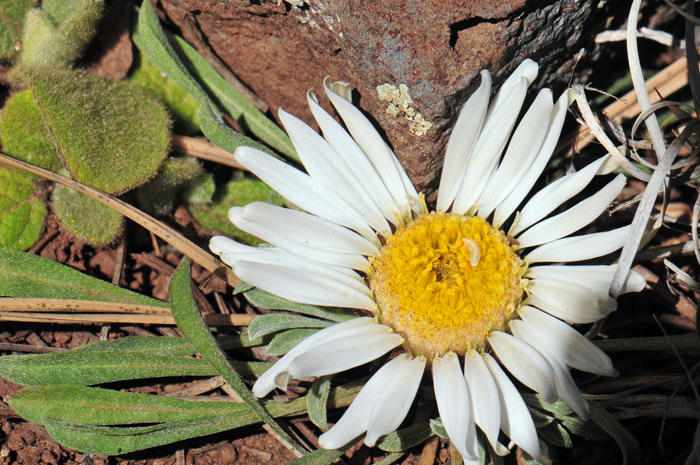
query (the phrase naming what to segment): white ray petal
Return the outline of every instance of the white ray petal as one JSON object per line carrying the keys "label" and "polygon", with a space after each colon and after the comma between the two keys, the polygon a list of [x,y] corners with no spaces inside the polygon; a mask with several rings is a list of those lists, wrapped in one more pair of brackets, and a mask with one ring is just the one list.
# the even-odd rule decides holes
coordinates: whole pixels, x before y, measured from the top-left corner
{"label": "white ray petal", "polygon": [[[372,164],[363,151],[341,125],[324,110],[315,100],[314,94],[307,94],[309,105],[315,118],[328,142],[343,159],[350,170],[362,185],[386,219],[392,222],[401,214],[400,210]],[[390,227],[388,225],[377,230],[386,236],[391,235]]]}
{"label": "white ray petal", "polygon": [[491,178],[479,200],[479,217],[487,217],[520,183],[522,178],[529,169],[540,150],[548,131],[553,108],[552,94],[549,89],[542,89],[519,123],[515,130],[504,155],[497,169]]}
{"label": "white ray petal", "polygon": [[262,202],[252,202],[241,209],[240,212],[243,219],[261,226],[266,229],[297,243],[316,249],[346,254],[360,254],[368,256],[379,253],[379,248],[372,242],[354,232],[335,223],[307,213],[280,207]]}
{"label": "white ray petal", "polygon": [[[529,83],[524,79],[520,79],[518,83],[506,97],[501,105],[493,109],[491,116],[484,125],[474,148],[472,156],[453,205],[452,212],[462,214],[468,211],[477,201],[482,193],[498,162],[514,125],[525,98],[527,89]],[[495,107],[492,102],[491,108]]]}
{"label": "white ray petal", "polygon": [[512,320],[509,324],[512,333],[516,338],[521,340],[533,347],[546,359],[552,369],[556,390],[557,396],[566,403],[584,420],[588,418],[589,411],[588,404],[576,386],[568,369],[553,353],[556,348],[548,348],[538,336],[524,321],[518,320]]}
{"label": "white ray petal", "polygon": [[436,209],[440,211],[447,211],[455,198],[459,189],[484,121],[488,105],[492,81],[488,71],[484,70],[481,73],[481,83],[479,87],[470,97],[464,105],[456,122],[448,141],[446,149],[444,163],[440,180]]}
{"label": "white ray petal", "polygon": [[517,223],[513,229],[512,234],[516,235],[529,227],[548,215],[558,207],[584,189],[598,172],[602,165],[610,156],[606,156],[599,159],[577,172],[564,176],[549,184],[539,191],[528,201],[519,214]]}
{"label": "white ray petal", "polygon": [[569,235],[590,223],[607,209],[615,198],[619,195],[627,181],[623,174],[619,174],[616,178],[595,194],[567,210],[555,216],[540,222],[530,228],[518,237],[519,247],[530,247],[550,242]]}
{"label": "white ray petal", "polygon": [[347,370],[367,363],[380,357],[404,342],[404,338],[396,333],[386,331],[375,335],[373,331],[368,334],[354,336],[321,343],[296,357],[288,367],[289,374],[294,378],[318,377]]}
{"label": "white ray petal", "polygon": [[433,363],[433,384],[439,413],[446,431],[452,442],[463,457],[474,460],[478,458],[478,453],[475,424],[472,415],[468,388],[456,354],[453,352],[449,352],[441,358],[434,358]]}
{"label": "white ray petal", "polygon": [[366,445],[373,447],[380,436],[394,432],[401,424],[405,418],[416,396],[426,365],[425,357],[418,357],[411,360],[407,354],[403,354],[395,358],[401,358],[402,369],[393,379],[388,382],[385,388],[377,398],[373,408],[369,415],[369,425],[364,441]]}
{"label": "white ray petal", "polygon": [[[538,266],[528,267],[525,277],[537,280],[539,279],[579,283],[594,292],[602,294],[607,294],[617,267],[616,265],[577,266],[555,265],[550,265],[546,266]],[[636,292],[642,291],[646,284],[645,278],[633,270],[631,270],[621,293]]]}
{"label": "white ray petal", "polygon": [[330,90],[327,77],[324,81],[324,88],[330,100],[340,115],[353,138],[370,160],[397,204],[403,211],[408,211],[411,200],[418,200],[418,195],[412,185],[408,192],[404,183],[405,173],[401,167],[397,165],[395,155],[376,130],[369,120],[350,102]]}
{"label": "white ray petal", "polygon": [[616,309],[616,301],[606,294],[597,294],[580,284],[561,281],[534,280],[529,283],[527,290],[529,295],[525,302],[537,307],[558,318],[571,323],[592,323],[606,316]]}
{"label": "white ray petal", "polygon": [[[346,336],[354,331],[362,331],[362,328],[375,325],[375,320],[371,317],[360,317],[338,323],[323,329],[315,333],[298,344],[264,373],[257,380],[252,389],[253,394],[257,397],[264,397],[277,387],[284,390],[289,379],[287,372],[288,367],[295,357],[321,342],[325,340]],[[284,381],[280,383],[276,381]]]}
{"label": "white ray petal", "polygon": [[526,259],[531,263],[544,262],[569,262],[586,260],[609,254],[621,248],[629,236],[631,229],[630,225],[624,227],[604,232],[565,238],[539,246],[526,255]]}
{"label": "white ray petal", "polygon": [[501,225],[507,220],[521,203],[530,191],[545,168],[558,142],[567,112],[569,103],[568,98],[568,94],[566,91],[558,100],[552,111],[546,137],[532,164],[522,176],[520,180],[511,192],[498,206],[495,211],[494,218],[494,224]]}
{"label": "white ray petal", "polygon": [[542,342],[546,346],[551,348],[551,353],[562,363],[582,371],[607,376],[616,376],[620,373],[615,370],[612,362],[608,355],[572,327],[560,320],[538,309],[528,306],[522,306],[518,311],[522,320],[526,323]]}
{"label": "white ray petal", "polygon": [[249,209],[245,207],[232,207],[228,212],[229,220],[238,228],[288,252],[301,258],[329,265],[334,265],[361,270],[368,270],[369,264],[367,257],[357,253],[341,253],[309,247],[304,241],[303,232],[298,230],[294,231],[291,225],[284,230],[267,229],[264,225],[254,221],[249,221],[246,217],[256,217],[254,208]]}
{"label": "white ray petal", "polygon": [[465,355],[465,361],[464,376],[466,380],[474,413],[475,422],[485,434],[495,451],[500,455],[504,455],[509,451],[498,442],[501,420],[501,404],[499,398],[497,386],[481,355],[474,350],[469,350]]}
{"label": "white ray petal", "polygon": [[372,311],[376,304],[368,295],[345,283],[312,272],[280,266],[246,261],[237,261],[232,268],[234,273],[244,281],[254,286],[291,301],[315,305],[332,306],[362,309]]}
{"label": "white ray petal", "polygon": [[541,395],[546,402],[552,403],[556,401],[556,387],[553,381],[552,369],[546,359],[530,345],[506,333],[499,331],[494,331],[488,336],[488,340],[492,347],[495,354],[506,368],[521,382]]}
{"label": "white ray petal", "polygon": [[[363,292],[371,295],[364,279],[355,271],[349,268],[325,265],[312,260],[305,259],[276,247],[254,247],[242,244],[223,236],[215,236],[210,241],[210,249],[215,253],[219,254],[222,261],[231,267],[238,261],[248,261],[278,265],[291,268],[297,268],[315,272],[321,275],[330,277],[339,281],[350,283]],[[352,279],[346,281],[347,277]]]}
{"label": "white ray petal", "polygon": [[346,203],[331,192],[324,189],[308,175],[262,151],[249,147],[240,147],[235,150],[234,155],[235,160],[258,177],[287,200],[308,212],[354,230],[371,239],[376,235],[361,215]]}
{"label": "white ray petal", "polygon": [[[506,100],[511,91],[524,80],[528,86],[534,81],[538,74],[538,67],[537,63],[530,59],[525,59],[512,73],[501,86],[492,101],[487,116],[487,120],[495,119],[494,111],[501,106],[507,106]],[[518,113],[519,109],[515,112]]]}
{"label": "white ray petal", "polygon": [[363,216],[368,223],[377,229],[382,229],[388,226],[385,219],[362,185],[350,170],[343,159],[326,140],[298,118],[280,109],[278,113],[281,120],[310,176],[320,185],[327,190],[333,192],[337,197],[342,199]]}
{"label": "white ray petal", "polygon": [[387,363],[375,373],[360,391],[350,406],[336,424],[330,429],[319,437],[319,445],[325,449],[338,449],[368,430],[369,424],[369,417],[368,412],[372,411],[377,399],[391,381],[401,370],[404,366],[402,360],[398,357]]}
{"label": "white ray petal", "polygon": [[498,387],[499,396],[501,405],[501,428],[508,437],[537,460],[543,463],[537,432],[534,423],[526,405],[515,387],[494,359],[488,354],[483,354],[485,361]]}

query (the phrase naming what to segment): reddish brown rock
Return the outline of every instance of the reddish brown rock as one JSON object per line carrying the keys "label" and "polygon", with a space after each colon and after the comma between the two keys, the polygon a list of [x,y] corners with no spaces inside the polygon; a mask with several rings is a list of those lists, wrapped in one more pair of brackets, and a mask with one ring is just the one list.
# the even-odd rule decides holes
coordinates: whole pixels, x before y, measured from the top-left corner
{"label": "reddish brown rock", "polygon": [[[350,82],[359,92],[359,104],[381,127],[413,180],[423,189],[433,181],[440,168],[446,139],[458,110],[472,89],[471,82],[482,68],[490,69],[497,84],[525,58],[530,57],[541,63],[539,85],[568,79],[574,54],[581,48],[582,36],[598,2],[590,0],[532,1],[518,0],[435,0],[411,1],[309,0],[300,7],[274,1],[214,0],[161,0],[167,17],[191,43],[208,54],[213,53],[259,96],[267,102],[274,114],[280,106],[311,123],[312,119],[306,106],[305,91],[312,87],[320,97],[323,77]],[[397,87],[404,83],[413,102],[410,106],[433,126],[423,135],[415,135],[416,124],[401,114],[396,117],[387,113],[388,101],[381,101],[376,87],[386,83]]]}

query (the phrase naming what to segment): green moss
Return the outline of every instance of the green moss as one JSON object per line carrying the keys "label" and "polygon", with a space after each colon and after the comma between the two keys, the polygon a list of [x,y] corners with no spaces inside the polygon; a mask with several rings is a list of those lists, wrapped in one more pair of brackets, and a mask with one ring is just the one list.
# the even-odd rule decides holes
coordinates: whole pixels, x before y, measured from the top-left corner
{"label": "green moss", "polygon": [[80,240],[96,246],[108,245],[113,243],[122,235],[124,224],[124,218],[120,213],[96,200],[63,185],[56,185],[53,192],[52,203],[54,211],[63,228],[75,236]]}

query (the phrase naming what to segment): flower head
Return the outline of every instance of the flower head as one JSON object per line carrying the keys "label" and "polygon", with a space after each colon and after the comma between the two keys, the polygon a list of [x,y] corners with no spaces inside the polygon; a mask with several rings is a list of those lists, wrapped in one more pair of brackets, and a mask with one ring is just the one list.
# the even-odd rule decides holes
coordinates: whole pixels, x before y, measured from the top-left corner
{"label": "flower head", "polygon": [[[438,409],[447,434],[466,460],[478,459],[476,425],[482,430],[496,452],[503,455],[509,450],[497,440],[501,431],[535,458],[541,458],[535,427],[524,401],[503,368],[549,403],[560,398],[584,418],[589,407],[574,383],[568,367],[604,375],[616,374],[609,357],[568,324],[596,322],[617,308],[607,291],[615,266],[573,266],[565,264],[606,255],[622,247],[630,228],[567,238],[599,216],[621,192],[626,180],[621,174],[595,194],[553,217],[554,210],[583,190],[596,175],[606,172],[605,157],[539,191],[515,214],[545,168],[557,143],[568,105],[567,94],[554,103],[549,89],[542,90],[515,128],[528,86],[537,75],[537,64],[527,59],[506,81],[489,105],[491,81],[488,71],[481,71],[481,85],[465,104],[448,143],[435,211],[430,211],[386,143],[359,110],[324,84],[325,91],[343,120],[349,133],[319,106],[311,92],[307,99],[324,137],[282,110],[279,115],[305,166],[308,175],[254,148],[237,148],[234,158],[303,211],[256,203],[228,212],[235,226],[268,242],[272,247],[252,248],[215,236],[209,246],[244,281],[288,300],[309,304],[356,309],[360,316],[319,331],[292,349],[254,383],[253,393],[261,398],[276,388],[285,389],[290,379],[338,373],[392,353],[388,360],[369,380],[337,424],[319,438],[323,448],[338,448],[366,432],[363,442],[372,446],[380,436],[393,432],[406,417],[427,367],[431,369]],[[628,290],[641,290],[645,280],[633,272],[628,279]]]}

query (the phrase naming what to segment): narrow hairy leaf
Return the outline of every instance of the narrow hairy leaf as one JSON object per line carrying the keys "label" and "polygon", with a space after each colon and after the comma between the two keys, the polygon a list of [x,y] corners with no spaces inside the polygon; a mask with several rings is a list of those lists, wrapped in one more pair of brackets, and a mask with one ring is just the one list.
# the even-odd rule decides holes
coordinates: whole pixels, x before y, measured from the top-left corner
{"label": "narrow hairy leaf", "polygon": [[0,248],[0,296],[30,298],[69,299],[128,303],[154,306],[167,308],[168,304],[136,293],[86,275],[59,263],[30,254],[8,250]]}
{"label": "narrow hairy leaf", "polygon": [[26,388],[11,397],[8,401],[15,411],[28,421],[41,424],[44,418],[48,418],[85,424],[98,425],[122,425],[148,423],[175,422],[187,421],[205,416],[230,414],[241,415],[249,412],[249,408],[243,404],[231,402],[206,402],[188,401],[171,397],[78,386],[49,385]]}
{"label": "narrow hairy leaf", "polygon": [[235,131],[226,125],[223,120],[222,115],[211,102],[203,101],[200,107],[198,115],[198,122],[204,134],[212,142],[223,149],[233,153],[238,146],[248,146],[256,148],[272,155],[278,158],[281,158],[267,147]]}
{"label": "narrow hairy leaf", "polygon": [[272,313],[257,317],[248,327],[248,335],[253,339],[265,336],[283,330],[299,328],[324,328],[329,326],[333,323],[326,321],[302,316],[277,313]]}
{"label": "narrow hairy leaf", "polygon": [[591,420],[612,437],[621,449],[623,456],[623,462],[625,465],[643,463],[641,446],[628,430],[624,428],[620,422],[611,414],[596,402],[589,400],[590,414]]}
{"label": "narrow hairy leaf", "polygon": [[377,447],[388,452],[398,452],[405,451],[414,446],[424,442],[434,434],[428,422],[415,424],[403,429],[394,432],[385,436],[377,443]]}
{"label": "narrow hairy leaf", "polygon": [[215,367],[219,373],[260,418],[271,427],[283,438],[303,453],[303,448],[299,445],[276,423],[272,417],[258,402],[242,381],[238,373],[234,370],[209,330],[196,305],[191,288],[189,259],[185,258],[171,278],[170,289],[171,307],[174,319],[180,329],[205,359]]}
{"label": "narrow hairy leaf", "polygon": [[296,460],[287,463],[287,465],[329,465],[343,455],[349,447],[347,446],[340,449],[327,450],[323,449],[318,449]]}
{"label": "narrow hairy leaf", "polygon": [[266,355],[280,356],[285,354],[302,341],[315,333],[319,329],[307,329],[293,329],[276,334],[268,346],[266,351]]}
{"label": "narrow hairy leaf", "polygon": [[303,314],[337,322],[344,321],[354,318],[356,316],[339,309],[328,309],[305,304],[301,304],[289,301],[257,288],[253,288],[243,292],[250,303],[260,308],[291,311],[296,313]]}
{"label": "narrow hairy leaf", "polygon": [[[43,423],[52,437],[65,446],[88,453],[110,455],[121,454],[171,443],[189,438],[220,432],[243,426],[260,422],[260,417],[245,404],[238,404],[222,406],[201,406],[202,408],[225,409],[225,412],[215,412],[183,422],[157,424],[150,426],[116,427],[100,426],[104,423],[90,424],[73,419],[70,414],[74,407],[78,407],[78,412],[84,412],[87,419],[91,414],[89,410],[101,406],[90,403],[91,395],[83,395],[84,404],[75,405],[76,402],[60,403],[64,406],[53,407],[50,395],[51,386],[42,389],[48,397],[43,412],[34,412],[39,415],[48,411],[66,413],[66,418],[51,418],[44,416]],[[306,398],[299,398],[289,402],[269,402],[264,404],[268,412],[275,417],[299,414],[305,412]],[[329,407],[340,407],[349,405],[361,388],[361,382],[331,389]],[[129,417],[132,396],[111,397],[114,409],[120,412],[111,415]],[[161,415],[167,415],[167,410],[178,405],[169,403],[163,407],[157,398],[154,405],[161,405],[164,411]],[[186,407],[191,415],[195,413],[200,406],[195,405]],[[307,462],[311,463],[327,463],[325,462]],[[172,415],[183,415],[177,412]],[[93,391],[83,391],[88,394]],[[125,393],[130,396],[134,393]]]}
{"label": "narrow hairy leaf", "polygon": [[[13,382],[27,386],[46,385],[67,385],[86,386],[124,380],[178,376],[214,376],[219,373],[205,360],[184,357],[195,353],[196,349],[185,338],[147,337],[134,337],[107,341],[94,342],[69,351],[38,355],[16,355],[0,357],[0,376]],[[236,369],[247,377],[252,377],[263,373],[271,364],[263,362],[233,362]]]}
{"label": "narrow hairy leaf", "polygon": [[189,44],[179,36],[171,36],[172,43],[178,47],[179,57],[188,59],[188,64],[195,72],[200,81],[204,83],[204,87],[215,95],[219,103],[228,111],[230,116],[237,120],[242,120],[251,132],[272,147],[291,158],[299,160],[291,140],[281,128],[267,117],[235,88],[230,84]]}
{"label": "narrow hairy leaf", "polygon": [[331,376],[324,376],[317,379],[312,385],[307,396],[307,408],[309,419],[317,426],[322,429],[328,429],[327,414],[327,404],[330,387]]}

